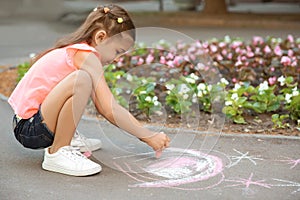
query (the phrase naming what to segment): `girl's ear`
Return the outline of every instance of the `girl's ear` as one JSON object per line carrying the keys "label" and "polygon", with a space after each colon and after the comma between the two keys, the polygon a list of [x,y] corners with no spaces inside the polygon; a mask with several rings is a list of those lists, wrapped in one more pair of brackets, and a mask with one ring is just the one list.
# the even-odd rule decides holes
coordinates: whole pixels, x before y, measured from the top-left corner
{"label": "girl's ear", "polygon": [[106,31],[102,30],[100,30],[96,32],[94,36],[94,40],[96,44],[97,45],[98,45],[105,39],[107,35]]}

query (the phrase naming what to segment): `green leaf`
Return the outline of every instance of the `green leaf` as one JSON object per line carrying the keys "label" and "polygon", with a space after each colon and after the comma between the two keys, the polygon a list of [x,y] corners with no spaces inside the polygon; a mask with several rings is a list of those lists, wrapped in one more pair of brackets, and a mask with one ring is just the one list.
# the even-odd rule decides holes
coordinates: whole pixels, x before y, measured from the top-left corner
{"label": "green leaf", "polygon": [[233,119],[235,123],[240,124],[247,124],[243,117],[241,116],[235,116],[237,117],[233,117],[235,118]]}

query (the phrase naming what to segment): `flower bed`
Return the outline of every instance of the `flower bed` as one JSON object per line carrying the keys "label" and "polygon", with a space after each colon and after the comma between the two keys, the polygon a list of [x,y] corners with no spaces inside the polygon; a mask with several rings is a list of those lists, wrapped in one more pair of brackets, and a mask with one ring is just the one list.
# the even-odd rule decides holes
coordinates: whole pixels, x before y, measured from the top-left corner
{"label": "flower bed", "polygon": [[[235,123],[246,124],[245,115],[256,115],[264,113],[272,113],[273,128],[284,128],[289,127],[293,124],[300,128],[300,97],[299,93],[300,69],[300,39],[295,39],[290,34],[286,39],[267,37],[253,37],[252,41],[247,43],[238,38],[234,40],[227,36],[222,40],[213,39],[205,42],[197,41],[191,44],[179,42],[174,46],[164,41],[160,41],[151,48],[147,48],[141,44],[136,48],[137,50],[121,58],[119,62],[108,70],[110,75],[106,77],[112,88],[118,88],[118,93],[114,93],[121,102],[127,102],[122,98],[122,84],[116,84],[114,72],[119,79],[120,70],[126,79],[133,79],[131,72],[133,68],[148,66],[148,71],[143,73],[148,79],[142,76],[139,78],[135,77],[135,82],[142,86],[134,91],[127,91],[127,93],[134,93],[139,108],[148,115],[152,112],[159,110],[161,106],[168,106],[174,112],[180,114],[191,112],[194,104],[199,104],[200,111],[209,112],[215,112],[212,106],[212,102],[216,97],[217,91],[225,91],[223,97],[218,97],[220,102],[224,101],[223,113]],[[168,81],[162,81],[149,75],[154,71],[158,71],[165,65],[169,70],[163,72]],[[213,70],[217,70],[214,74],[219,75],[214,84],[206,83],[206,74]],[[171,72],[180,73],[183,77],[170,78]],[[159,88],[155,89],[157,83]]]}
{"label": "flower bed", "polygon": [[[182,121],[185,114],[192,114],[198,111],[208,113],[222,112],[235,124],[247,124],[249,116],[259,124],[261,114],[270,117],[273,129],[285,129],[300,130],[300,91],[299,87],[300,75],[300,38],[296,39],[289,35],[286,39],[267,37],[268,38],[255,37],[248,43],[238,38],[233,39],[228,36],[221,40],[213,39],[209,41],[196,41],[188,45],[179,41],[175,44],[170,44],[165,41],[160,41],[150,48],[138,43],[135,50],[121,57],[118,63],[107,66],[105,77],[113,93],[120,104],[126,107],[136,116],[142,115],[149,119],[154,115],[166,115]],[[18,68],[20,77],[26,72],[28,65],[24,64]],[[161,112],[163,107],[167,112]]]}

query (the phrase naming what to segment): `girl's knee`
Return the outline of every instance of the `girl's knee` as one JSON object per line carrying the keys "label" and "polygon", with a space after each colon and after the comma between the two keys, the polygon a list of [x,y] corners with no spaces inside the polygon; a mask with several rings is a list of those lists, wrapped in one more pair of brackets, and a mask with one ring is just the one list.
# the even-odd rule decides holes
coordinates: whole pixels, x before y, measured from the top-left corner
{"label": "girl's knee", "polygon": [[88,91],[92,89],[92,80],[89,74],[85,71],[81,70],[78,70],[74,72],[75,77],[74,78],[74,83],[76,87],[79,87]]}

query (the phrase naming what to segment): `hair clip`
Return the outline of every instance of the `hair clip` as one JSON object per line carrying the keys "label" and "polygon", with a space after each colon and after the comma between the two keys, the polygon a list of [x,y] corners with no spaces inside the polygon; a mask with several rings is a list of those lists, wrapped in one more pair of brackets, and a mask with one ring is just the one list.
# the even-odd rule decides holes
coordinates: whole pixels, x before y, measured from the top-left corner
{"label": "hair clip", "polygon": [[106,7],[104,7],[103,10],[106,15],[110,10],[110,8]]}
{"label": "hair clip", "polygon": [[117,21],[119,24],[123,23],[123,21],[124,21],[122,17],[119,17],[118,16]]}
{"label": "hair clip", "polygon": [[94,12],[98,10],[98,7],[95,7],[93,10]]}

